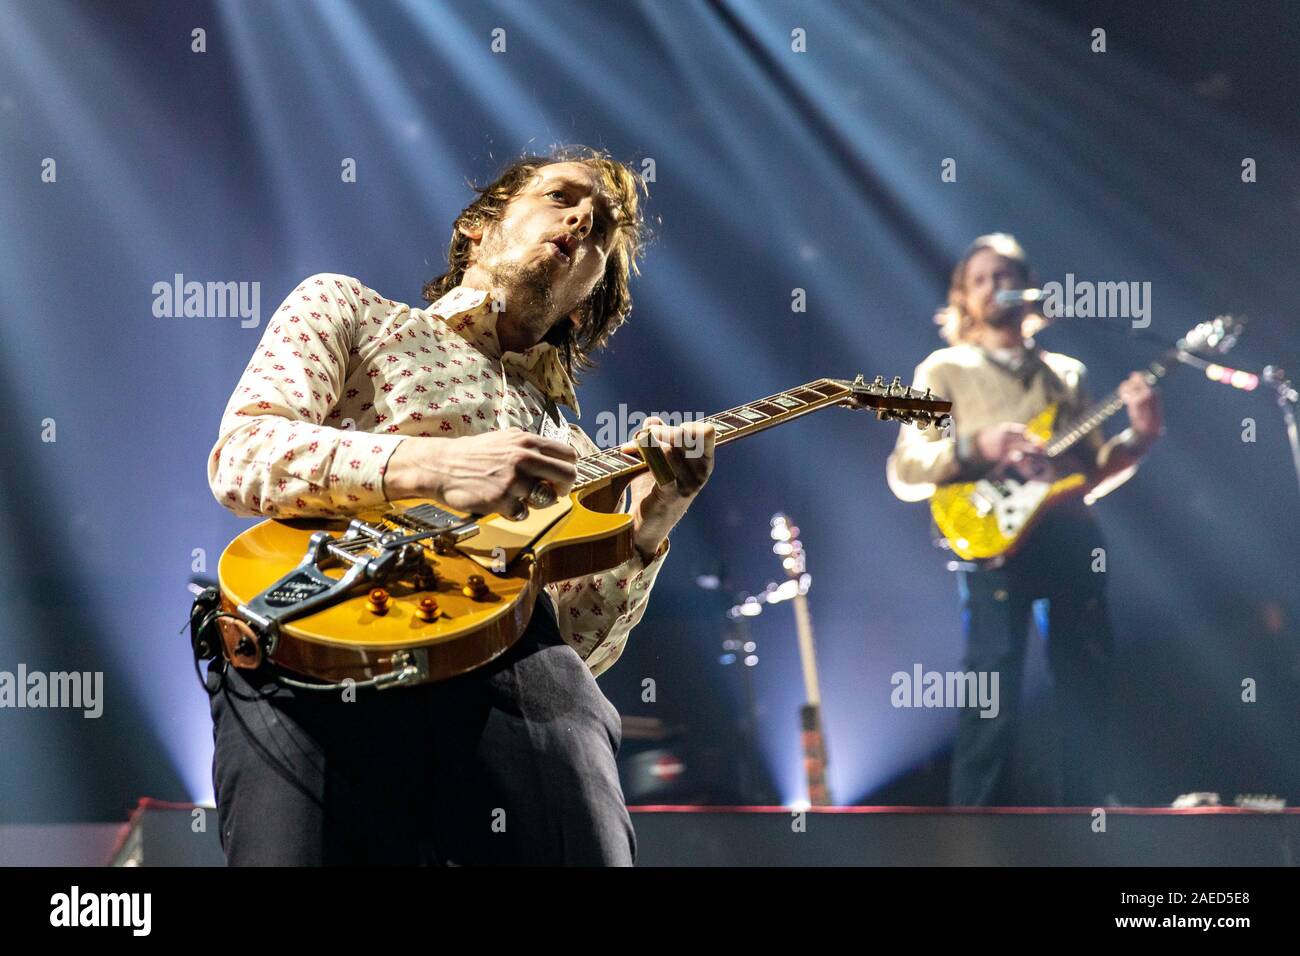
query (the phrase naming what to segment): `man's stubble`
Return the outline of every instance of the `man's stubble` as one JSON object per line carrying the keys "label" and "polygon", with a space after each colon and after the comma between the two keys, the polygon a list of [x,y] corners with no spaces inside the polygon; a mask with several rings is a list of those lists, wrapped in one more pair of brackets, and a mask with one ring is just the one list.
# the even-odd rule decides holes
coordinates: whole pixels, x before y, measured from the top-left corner
{"label": "man's stubble", "polygon": [[486,242],[486,246],[480,258],[489,276],[493,289],[503,296],[504,311],[517,326],[536,330],[539,337],[551,323],[550,318],[556,309],[552,285],[552,271],[548,260],[534,260],[525,262],[496,255],[510,248],[510,241],[498,230],[492,230]]}

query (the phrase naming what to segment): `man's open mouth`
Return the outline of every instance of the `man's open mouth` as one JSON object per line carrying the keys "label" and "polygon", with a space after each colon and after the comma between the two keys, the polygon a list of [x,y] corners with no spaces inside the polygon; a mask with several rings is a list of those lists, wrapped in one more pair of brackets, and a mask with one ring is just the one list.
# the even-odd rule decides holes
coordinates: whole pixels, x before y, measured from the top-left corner
{"label": "man's open mouth", "polygon": [[563,262],[567,264],[571,261],[578,243],[577,238],[569,234],[563,234],[551,238],[546,241],[554,246],[557,250]]}

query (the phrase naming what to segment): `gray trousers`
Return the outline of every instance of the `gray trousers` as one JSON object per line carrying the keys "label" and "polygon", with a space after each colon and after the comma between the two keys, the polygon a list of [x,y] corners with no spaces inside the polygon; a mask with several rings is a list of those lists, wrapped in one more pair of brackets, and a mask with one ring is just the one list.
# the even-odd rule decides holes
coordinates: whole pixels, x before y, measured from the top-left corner
{"label": "gray trousers", "polygon": [[381,691],[361,690],[350,703],[337,694],[279,688],[268,668],[243,672],[214,661],[208,672],[215,745],[213,773],[222,846],[231,865],[393,864],[398,865],[632,865],[637,845],[614,762],[621,739],[621,719],[579,657],[560,637],[546,603],[539,603],[526,634],[509,652],[483,669],[440,683]]}

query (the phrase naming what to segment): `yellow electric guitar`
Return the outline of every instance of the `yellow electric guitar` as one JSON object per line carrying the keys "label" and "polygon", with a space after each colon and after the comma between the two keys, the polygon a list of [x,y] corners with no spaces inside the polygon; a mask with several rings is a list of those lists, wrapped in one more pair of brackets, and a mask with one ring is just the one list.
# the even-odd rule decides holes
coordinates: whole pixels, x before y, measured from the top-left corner
{"label": "yellow electric guitar", "polygon": [[[238,536],[224,551],[218,567],[222,609],[206,622],[219,632],[203,639],[208,648],[220,648],[235,667],[252,668],[266,659],[294,672],[333,683],[348,679],[381,687],[445,679],[483,665],[505,651],[524,633],[543,585],[609,569],[633,556],[632,517],[614,510],[629,480],[645,468],[663,464],[662,451],[643,439],[641,456],[611,449],[578,460],[578,480],[570,494],[517,520],[498,515],[472,515],[423,498],[398,501],[346,521],[299,519],[263,521]],[[853,381],[821,379],[710,417],[718,446],[835,404],[877,411],[877,416],[923,427],[944,425],[952,403],[879,378],[870,384],[860,376]]]}
{"label": "yellow electric guitar", "polygon": [[[1029,481],[1002,476],[940,486],[930,500],[932,519],[954,553],[967,560],[985,560],[1009,556],[1021,545],[1036,522],[1053,507],[1068,498],[1084,495],[1099,497],[1128,477],[1129,472],[1100,481],[1090,475],[1083,463],[1069,456],[1078,444],[1124,406],[1117,392],[1112,392],[1078,418],[1064,425],[1058,421],[1059,408],[1055,402],[1025,425],[1027,432],[1043,440],[1049,468]],[[1162,354],[1143,374],[1154,385],[1182,355],[1197,350],[1227,351],[1235,342],[1239,327],[1229,315],[1197,325],[1173,348]]]}

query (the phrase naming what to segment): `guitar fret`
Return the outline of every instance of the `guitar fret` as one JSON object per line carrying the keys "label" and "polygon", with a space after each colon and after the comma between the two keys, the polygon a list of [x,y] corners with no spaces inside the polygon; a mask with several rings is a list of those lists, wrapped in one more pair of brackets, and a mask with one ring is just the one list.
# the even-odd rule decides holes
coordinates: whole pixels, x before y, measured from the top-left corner
{"label": "guitar fret", "polygon": [[1048,446],[1048,454],[1054,456],[1064,453],[1097,427],[1101,425],[1123,406],[1123,401],[1116,392],[1112,392],[1098,403]]}
{"label": "guitar fret", "polygon": [[[729,431],[743,429],[767,422],[791,411],[825,404],[827,396],[809,387],[802,387],[717,414],[706,420],[713,424],[722,435]],[[828,389],[839,389],[832,385],[826,385]]]}
{"label": "guitar fret", "polygon": [[752,424],[740,416],[732,413],[723,413],[723,415],[719,416],[719,420],[723,421],[734,429],[742,429]]}

